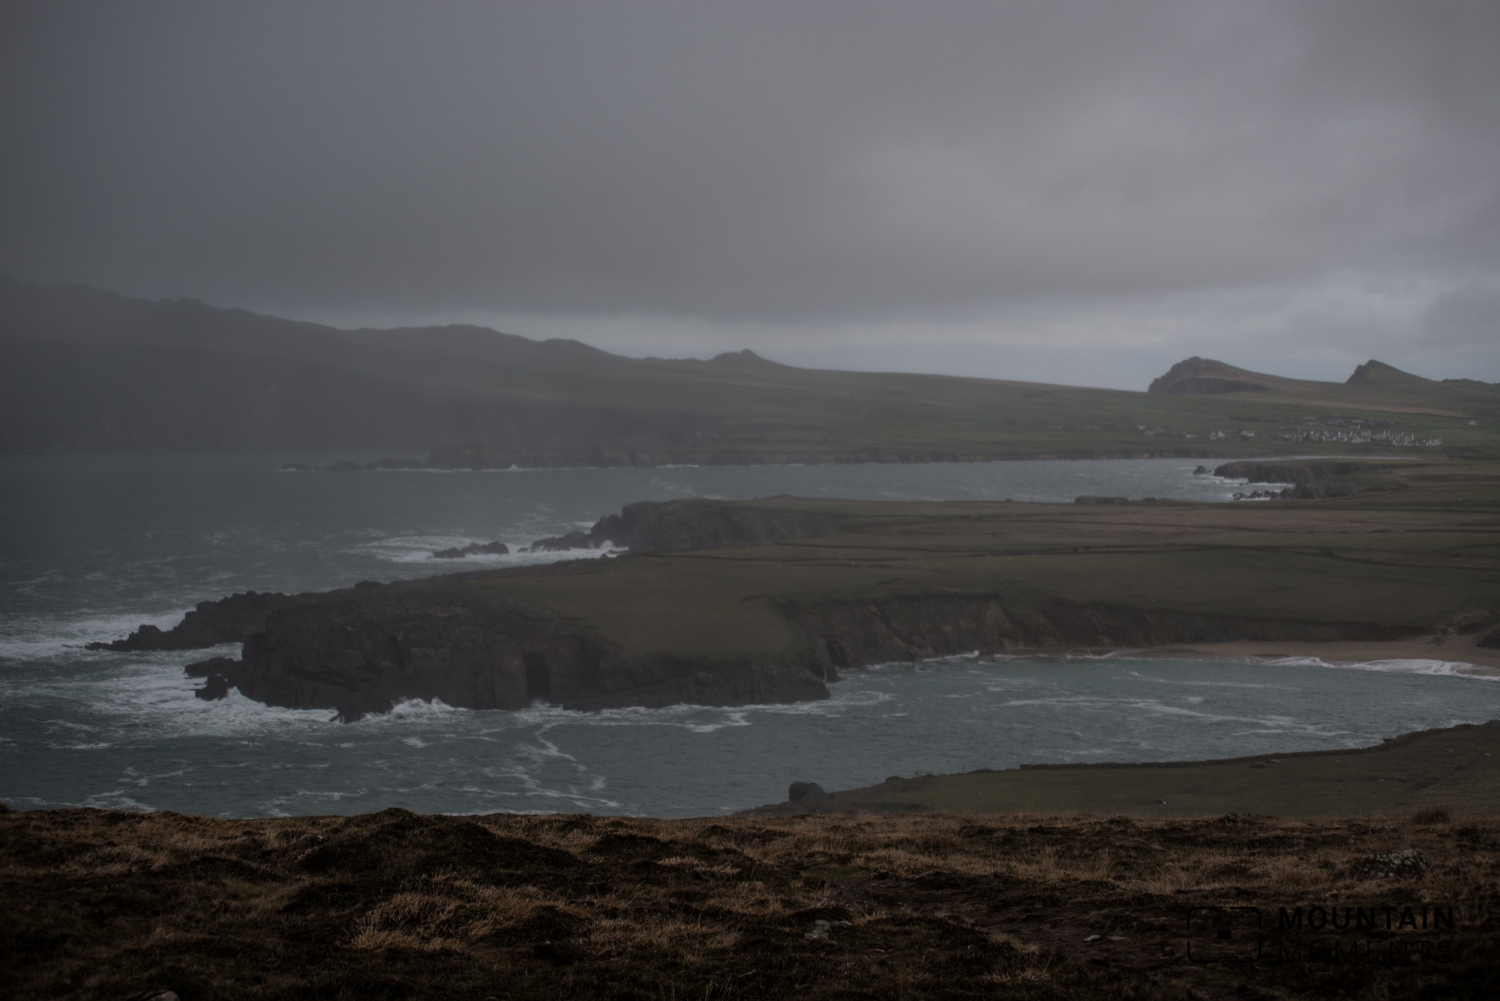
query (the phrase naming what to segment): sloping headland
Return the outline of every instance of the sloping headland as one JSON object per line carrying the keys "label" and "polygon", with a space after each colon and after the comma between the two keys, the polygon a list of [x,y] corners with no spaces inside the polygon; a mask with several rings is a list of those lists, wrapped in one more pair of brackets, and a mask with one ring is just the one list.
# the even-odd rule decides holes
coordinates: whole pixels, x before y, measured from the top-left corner
{"label": "sloping headland", "polygon": [[[889,503],[773,498],[748,502],[685,501],[634,505],[601,521],[583,544],[608,538],[632,548],[624,556],[377,584],[312,595],[231,597],[267,609],[262,625],[243,636],[243,658],[199,664],[210,696],[234,686],[251,698],[280,706],[335,709],[348,720],[415,697],[471,708],[519,708],[536,698],[577,709],[686,703],[732,705],[822,698],[843,669],[971,652],[1053,652],[1254,642],[1268,653],[1314,652],[1340,644],[1401,644],[1434,658],[1500,667],[1500,466],[1439,461],[1324,470],[1302,483],[1324,486],[1323,498],[1244,504],[1190,504],[1150,501],[1105,504]],[[235,619],[200,607],[192,621]],[[141,647],[140,632],[115,648]],[[145,638],[170,643],[176,631]]]}
{"label": "sloping headland", "polygon": [[1439,441],[1446,455],[1500,458],[1500,387],[1470,380],[1429,381],[1370,361],[1345,384],[1278,378],[1195,357],[1182,362],[1142,393],[988,379],[810,370],[777,364],[743,350],[706,361],[622,358],[574,341],[537,341],[473,326],[348,330],[209,306],[195,300],[147,301],[76,286],[41,285],[0,277],[0,450],[369,449],[409,454],[373,463],[345,461],[334,469],[848,462],[904,462],[1120,456],[1256,456],[1294,448],[1311,454],[1390,453],[1400,444]]}

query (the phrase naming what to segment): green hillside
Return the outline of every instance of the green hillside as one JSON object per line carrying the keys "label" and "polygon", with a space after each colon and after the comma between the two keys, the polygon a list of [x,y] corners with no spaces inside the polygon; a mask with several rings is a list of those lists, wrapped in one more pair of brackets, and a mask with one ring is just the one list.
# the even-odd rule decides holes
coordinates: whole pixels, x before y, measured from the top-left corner
{"label": "green hillside", "polygon": [[1356,428],[1440,441],[1443,453],[1473,457],[1500,456],[1500,387],[1471,381],[1429,381],[1371,362],[1346,385],[1281,379],[1195,358],[1179,364],[1145,393],[946,376],[807,370],[776,364],[744,350],[707,361],[624,358],[568,340],[536,341],[471,326],[348,331],[182,300],[150,302],[74,286],[45,286],[0,278],[0,449],[334,448],[432,454],[436,465],[814,461],[870,461],[1174,455],[1227,456],[1281,453],[1405,452],[1390,444],[1347,441]]}

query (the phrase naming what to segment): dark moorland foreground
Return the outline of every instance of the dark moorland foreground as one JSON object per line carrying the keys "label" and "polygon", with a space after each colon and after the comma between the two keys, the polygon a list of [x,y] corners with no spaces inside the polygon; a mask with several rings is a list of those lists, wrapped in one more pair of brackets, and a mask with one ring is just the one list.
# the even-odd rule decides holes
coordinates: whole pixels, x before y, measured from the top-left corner
{"label": "dark moorland foreground", "polygon": [[[0,450],[367,449],[403,454],[385,465],[449,468],[624,465],[946,461],[992,459],[1360,453],[1375,456],[1436,451],[1451,457],[1500,458],[1500,387],[1472,380],[1427,380],[1372,361],[1341,384],[1287,379],[1197,358],[1184,360],[1141,393],[949,376],[807,370],[773,363],[744,350],[705,361],[626,358],[566,340],[537,341],[471,326],[348,331],[183,300],[151,302],[80,287],[26,283],[0,276]],[[1402,443],[1441,440],[1441,447],[1399,448]]]}
{"label": "dark moorland foreground", "polygon": [[[17,998],[118,999],[169,990],[185,1001],[207,998],[961,998],[1493,998],[1500,990],[1500,932],[1495,903],[1500,874],[1500,829],[1493,793],[1482,811],[1430,807],[1400,815],[1311,820],[1238,813],[1201,817],[1156,817],[1047,811],[969,816],[945,813],[710,818],[674,821],[558,815],[421,816],[396,808],[365,816],[225,820],[180,815],[71,810],[0,813],[1,994]],[[1457,754],[1500,744],[1491,725],[1425,735]],[[1263,787],[1278,773],[1255,770]]]}
{"label": "dark moorland foreground", "polygon": [[[166,635],[144,630],[114,648],[243,641],[243,659],[210,661],[191,670],[207,678],[206,698],[236,685],[244,695],[278,706],[336,709],[347,718],[385,710],[401,698],[435,698],[467,708],[518,708],[539,697],[572,709],[679,704],[733,705],[822,698],[843,669],[958,654],[1188,647],[1231,654],[1307,654],[1348,661],[1410,656],[1500,667],[1500,466],[1456,461],[1367,463],[1319,462],[1252,464],[1240,471],[1251,479],[1294,480],[1311,498],[1232,504],[1152,502],[1051,504],[847,502],[790,498],[635,505],[600,522],[593,534],[623,536],[633,552],[614,558],[457,574],[301,596],[243,596],[207,606]],[[210,615],[224,628],[194,641]]]}

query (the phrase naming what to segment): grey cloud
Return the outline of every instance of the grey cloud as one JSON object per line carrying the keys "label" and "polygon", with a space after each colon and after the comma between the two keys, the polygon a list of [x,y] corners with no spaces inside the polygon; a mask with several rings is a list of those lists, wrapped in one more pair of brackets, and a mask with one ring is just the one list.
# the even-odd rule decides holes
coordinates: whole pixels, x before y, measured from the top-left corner
{"label": "grey cloud", "polygon": [[257,4],[9,5],[0,17],[0,269],[25,277],[80,281],[147,294],[183,294],[301,315],[353,310],[399,317],[491,312],[679,317],[730,323],[976,322],[998,310],[1316,282],[1337,271],[1430,275],[1500,273],[1500,7],[1490,3],[1069,2],[889,4],[851,1],[819,4]]}
{"label": "grey cloud", "polygon": [[1488,280],[1472,279],[1434,298],[1423,316],[1423,328],[1437,343],[1459,345],[1486,345],[1492,348],[1500,348],[1500,279],[1493,278]]}

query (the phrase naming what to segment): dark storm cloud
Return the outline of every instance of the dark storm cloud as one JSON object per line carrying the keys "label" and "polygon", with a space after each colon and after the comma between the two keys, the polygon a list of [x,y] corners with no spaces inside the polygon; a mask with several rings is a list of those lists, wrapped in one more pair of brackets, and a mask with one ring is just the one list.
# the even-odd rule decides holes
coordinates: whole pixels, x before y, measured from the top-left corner
{"label": "dark storm cloud", "polygon": [[1149,302],[1237,287],[1297,288],[1352,272],[1487,289],[1500,263],[1500,3],[1418,2],[877,3],[813,4],[14,4],[0,18],[1,271],[151,294],[182,294],[294,313],[405,317],[467,313],[652,316],[730,323],[982,322],[1037,303]]}

